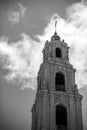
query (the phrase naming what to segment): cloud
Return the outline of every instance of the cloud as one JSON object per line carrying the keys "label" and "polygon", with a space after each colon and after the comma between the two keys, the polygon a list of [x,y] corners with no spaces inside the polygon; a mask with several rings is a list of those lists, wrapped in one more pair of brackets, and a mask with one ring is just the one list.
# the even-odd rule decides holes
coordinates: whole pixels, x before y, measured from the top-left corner
{"label": "cloud", "polygon": [[87,4],[87,0],[82,0],[82,3]]}
{"label": "cloud", "polygon": [[46,28],[44,30],[42,35],[36,35],[35,38],[36,36],[39,40],[39,42],[36,42],[38,41],[32,39],[29,35],[23,34],[21,34],[21,37],[19,41],[15,43],[9,43],[8,38],[2,37],[0,39],[0,60],[2,65],[3,63],[3,68],[9,70],[9,72],[6,76],[5,78],[9,81],[18,82],[21,87],[22,85],[22,88],[32,88],[32,89],[36,88],[36,79],[40,64],[41,64],[42,60],[42,49],[44,45],[46,40],[50,40],[50,39],[54,32],[55,26],[55,18],[58,22],[57,27],[57,32],[59,36],[60,34],[61,39],[65,39],[65,41],[70,47],[70,63],[73,64],[74,68],[76,68],[76,83],[77,83],[79,88],[85,85],[87,85],[87,20],[86,16],[87,12],[87,5],[81,2],[80,3],[76,3],[71,6],[67,9],[67,18],[65,19],[61,18],[58,14],[54,14],[51,18],[47,24]]}
{"label": "cloud", "polygon": [[20,20],[20,12],[16,11],[16,12],[11,10],[9,14],[8,21],[8,22],[12,22],[10,23],[15,24],[19,22]]}
{"label": "cloud", "polygon": [[19,41],[16,43],[10,43],[9,45],[8,40],[9,39],[3,38],[5,37],[0,38],[1,39],[0,42],[0,58],[2,62],[0,63],[3,64],[3,69],[5,69],[9,70],[9,73],[4,77],[8,80],[6,81],[11,81],[19,83],[19,85],[20,85],[22,89],[27,87],[30,88],[34,89],[36,85],[36,78],[40,63],[41,63],[41,45],[40,43],[33,40],[27,35],[26,34],[22,34],[21,37],[20,41]]}
{"label": "cloud", "polygon": [[13,24],[19,23],[21,18],[23,17],[27,9],[28,8],[24,7],[21,3],[18,3],[19,9],[18,11],[10,10],[8,13],[8,20],[7,21],[12,23]]}
{"label": "cloud", "polygon": [[24,7],[21,3],[17,4],[19,5],[19,9],[22,17],[23,17],[27,9],[28,8]]}
{"label": "cloud", "polygon": [[71,35],[71,36],[66,38],[67,41],[70,41],[71,45],[71,51],[73,46],[74,48],[74,50],[72,54],[71,52],[70,58],[71,62],[77,70],[76,77],[76,81],[79,87],[81,87],[85,85],[87,85],[87,70],[86,72],[87,68],[87,16],[86,18],[87,12],[87,5],[83,3],[78,3],[74,4],[70,7],[69,7],[67,11],[70,13],[68,13],[68,17],[67,21],[69,25],[73,27],[73,29]]}

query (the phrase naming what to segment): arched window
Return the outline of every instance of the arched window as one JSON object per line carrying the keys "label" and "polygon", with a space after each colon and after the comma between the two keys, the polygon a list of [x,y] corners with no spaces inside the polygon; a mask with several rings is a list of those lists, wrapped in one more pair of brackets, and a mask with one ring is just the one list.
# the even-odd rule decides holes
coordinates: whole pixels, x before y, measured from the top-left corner
{"label": "arched window", "polygon": [[61,58],[61,49],[60,48],[56,48],[55,53],[56,53],[56,57]]}
{"label": "arched window", "polygon": [[56,91],[65,91],[65,78],[63,74],[61,73],[56,73],[55,78],[55,83]]}
{"label": "arched window", "polygon": [[56,125],[58,130],[67,130],[67,110],[64,106],[60,105],[57,105],[56,108]]}

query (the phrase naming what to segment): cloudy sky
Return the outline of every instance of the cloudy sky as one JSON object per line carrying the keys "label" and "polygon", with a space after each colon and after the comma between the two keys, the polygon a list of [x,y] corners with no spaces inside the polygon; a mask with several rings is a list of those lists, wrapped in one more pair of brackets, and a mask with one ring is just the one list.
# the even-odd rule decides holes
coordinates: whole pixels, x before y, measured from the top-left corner
{"label": "cloudy sky", "polygon": [[31,108],[34,101],[36,89],[36,79],[38,70],[40,65],[42,61],[42,50],[46,40],[50,40],[50,39],[54,32],[55,18],[58,22],[57,27],[57,32],[60,37],[65,40],[70,47],[70,62],[76,69],[76,82],[80,91],[83,96],[83,116],[84,130],[87,130],[87,79],[87,23],[87,1],[85,0],[47,0],[4,0],[0,0],[0,93],[0,130],[30,130],[31,124]]}

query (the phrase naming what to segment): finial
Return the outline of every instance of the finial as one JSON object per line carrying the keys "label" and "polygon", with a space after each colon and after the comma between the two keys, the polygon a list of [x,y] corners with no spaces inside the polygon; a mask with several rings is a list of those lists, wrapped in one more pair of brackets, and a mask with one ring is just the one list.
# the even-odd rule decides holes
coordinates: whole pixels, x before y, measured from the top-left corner
{"label": "finial", "polygon": [[55,21],[55,34],[56,32],[57,21]]}
{"label": "finial", "polygon": [[54,40],[52,41],[56,40],[60,40],[60,38],[57,34],[56,28],[57,26],[57,19],[55,22],[55,32],[53,36],[52,35],[51,40]]}

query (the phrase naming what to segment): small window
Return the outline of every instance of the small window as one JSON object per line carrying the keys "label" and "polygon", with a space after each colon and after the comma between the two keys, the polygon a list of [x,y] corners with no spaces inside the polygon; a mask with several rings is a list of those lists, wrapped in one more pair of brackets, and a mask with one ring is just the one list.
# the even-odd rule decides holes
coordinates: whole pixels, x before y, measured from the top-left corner
{"label": "small window", "polygon": [[60,48],[56,48],[56,52],[54,53],[56,53],[56,57],[61,58],[61,49]]}

